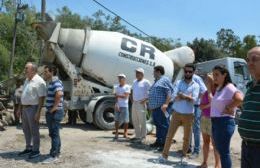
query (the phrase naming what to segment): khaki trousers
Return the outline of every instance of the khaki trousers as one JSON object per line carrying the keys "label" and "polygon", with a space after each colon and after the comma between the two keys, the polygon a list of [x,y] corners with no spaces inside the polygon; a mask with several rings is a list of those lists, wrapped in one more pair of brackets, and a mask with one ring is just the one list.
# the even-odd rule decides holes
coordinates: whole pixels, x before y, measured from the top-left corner
{"label": "khaki trousers", "polygon": [[183,114],[176,112],[174,112],[172,116],[172,117],[168,131],[164,147],[163,154],[162,154],[164,158],[167,158],[169,154],[169,150],[171,146],[172,140],[176,133],[180,125],[184,127],[183,148],[183,155],[186,155],[189,148],[189,142],[191,134],[193,121],[194,119],[194,115],[192,114]]}
{"label": "khaki trousers", "polygon": [[136,138],[145,138],[146,136],[146,109],[145,105],[144,105],[139,102],[134,102],[132,105],[132,122],[135,130],[135,134]]}

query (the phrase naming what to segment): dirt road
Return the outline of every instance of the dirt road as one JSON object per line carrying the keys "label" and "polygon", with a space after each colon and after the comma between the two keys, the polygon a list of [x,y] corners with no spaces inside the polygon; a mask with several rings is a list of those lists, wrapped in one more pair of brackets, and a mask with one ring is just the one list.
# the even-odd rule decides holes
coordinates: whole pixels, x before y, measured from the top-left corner
{"label": "dirt road", "polygon": [[[0,132],[0,168],[50,168],[54,167],[63,168],[83,168],[87,167],[100,168],[153,168],[184,167],[196,167],[201,161],[201,156],[197,159],[181,165],[180,158],[176,152],[170,152],[169,162],[165,165],[154,164],[155,159],[161,154],[152,150],[151,150],[147,144],[154,142],[154,136],[148,136],[146,144],[134,144],[125,139],[120,138],[118,143],[112,140],[113,136],[111,131],[105,131],[99,130],[90,125],[81,124],[76,127],[66,127],[64,124],[61,131],[62,145],[62,152],[61,157],[57,163],[50,165],[44,165],[40,162],[46,158],[50,147],[50,140],[48,136],[48,131],[45,125],[41,126],[41,155],[38,159],[29,160],[25,157],[17,157],[18,152],[24,149],[24,140],[21,128],[12,127],[8,127],[8,131]],[[232,145],[232,153],[234,168],[239,167],[240,147],[240,143],[241,141],[237,133],[233,136]],[[181,149],[182,141],[182,130],[180,129],[176,136],[177,144],[172,146],[172,151],[175,151]],[[210,159],[210,165],[213,166],[212,150],[209,161]]]}

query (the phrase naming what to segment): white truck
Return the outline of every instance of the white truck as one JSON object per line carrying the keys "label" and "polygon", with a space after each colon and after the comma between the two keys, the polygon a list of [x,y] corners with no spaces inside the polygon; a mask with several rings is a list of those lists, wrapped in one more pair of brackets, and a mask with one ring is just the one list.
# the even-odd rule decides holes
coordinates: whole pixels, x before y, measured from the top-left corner
{"label": "white truck", "polygon": [[[81,119],[85,122],[92,123],[102,129],[114,129],[114,107],[115,99],[112,93],[113,86],[117,81],[117,74],[122,73],[126,74],[128,83],[132,83],[135,77],[135,68],[142,67],[145,71],[145,77],[153,83],[153,66],[160,65],[164,66],[166,74],[169,78],[173,79],[173,74],[178,71],[174,67],[182,68],[187,63],[192,63],[195,57],[193,51],[188,47],[183,47],[163,53],[151,44],[141,40],[116,32],[90,30],[89,28],[83,29],[75,29],[61,28],[60,23],[52,22],[42,22],[33,24],[40,38],[45,41],[43,56],[41,60],[42,64],[51,63],[56,65],[59,69],[59,78],[64,82],[65,99],[68,104],[68,109],[74,111],[78,111]],[[177,75],[179,78],[181,75]]]}
{"label": "white truck", "polygon": [[197,63],[196,66],[199,74],[205,74],[213,71],[211,70],[217,65],[222,65],[226,67],[230,73],[232,81],[236,86],[236,87],[244,93],[246,92],[246,85],[251,78],[249,73],[248,70],[246,62],[244,59],[231,57],[224,57],[226,58],[222,58],[208,61]]}

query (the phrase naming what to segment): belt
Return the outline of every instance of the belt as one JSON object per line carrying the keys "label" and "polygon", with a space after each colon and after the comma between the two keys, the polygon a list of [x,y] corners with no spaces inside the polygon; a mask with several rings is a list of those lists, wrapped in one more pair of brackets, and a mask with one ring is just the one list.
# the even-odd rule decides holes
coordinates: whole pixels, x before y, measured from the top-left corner
{"label": "belt", "polygon": [[28,108],[33,106],[37,106],[35,105],[22,105],[23,108]]}
{"label": "belt", "polygon": [[260,148],[260,142],[256,142],[252,141],[243,140],[243,142],[245,145],[249,147]]}

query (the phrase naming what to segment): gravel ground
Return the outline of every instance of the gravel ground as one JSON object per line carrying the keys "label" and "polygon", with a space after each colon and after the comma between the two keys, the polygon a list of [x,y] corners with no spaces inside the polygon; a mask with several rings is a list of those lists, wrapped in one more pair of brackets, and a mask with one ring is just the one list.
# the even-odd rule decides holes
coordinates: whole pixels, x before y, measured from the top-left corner
{"label": "gravel ground", "polygon": [[[182,145],[182,129],[179,130],[175,138],[177,140],[177,144],[172,145],[171,151],[175,151],[170,153],[169,161],[164,165],[153,163],[160,154],[160,153],[149,148],[148,144],[153,142],[155,139],[153,135],[149,135],[145,143],[143,144],[135,144],[126,139],[120,138],[118,142],[114,142],[113,139],[112,131],[105,131],[96,129],[95,127],[91,125],[80,124],[74,127],[70,127],[63,125],[61,130],[62,148],[62,153],[58,162],[48,165],[44,165],[41,163],[47,156],[50,146],[50,140],[48,136],[48,131],[45,125],[41,125],[41,155],[38,159],[29,160],[25,157],[18,157],[17,153],[24,149],[24,139],[22,130],[18,127],[10,127],[5,131],[0,133],[0,168],[30,168],[34,167],[41,168],[83,168],[87,167],[100,168],[140,168],[138,167],[147,168],[152,168],[185,167],[190,168],[198,166],[202,160],[202,156],[195,160],[189,160],[181,165],[181,161],[176,151],[180,150]],[[232,140],[232,145],[231,149],[232,151],[233,167],[240,167],[240,145],[241,141],[238,134],[236,132]],[[213,166],[214,162],[212,148],[209,160],[209,164]]]}

